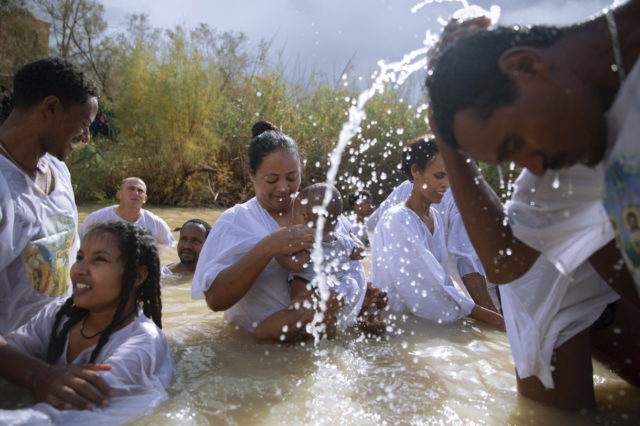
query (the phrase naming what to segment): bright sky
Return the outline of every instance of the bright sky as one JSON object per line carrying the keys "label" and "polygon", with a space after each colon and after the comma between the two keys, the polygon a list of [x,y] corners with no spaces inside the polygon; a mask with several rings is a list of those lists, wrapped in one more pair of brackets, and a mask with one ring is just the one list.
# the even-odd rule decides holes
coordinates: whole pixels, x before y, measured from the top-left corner
{"label": "bright sky", "polygon": [[[116,31],[124,29],[127,15],[133,13],[147,13],[153,27],[170,28],[176,25],[192,27],[203,21],[219,31],[231,30],[245,32],[254,45],[261,39],[273,39],[272,55],[280,54],[288,72],[299,75],[314,69],[320,69],[333,77],[339,76],[345,65],[353,56],[358,75],[367,75],[375,69],[378,60],[397,61],[405,54],[421,46],[427,29],[437,32],[441,29],[438,19],[445,19],[462,6],[460,2],[441,0],[423,7],[413,14],[410,9],[421,0],[101,0],[105,7],[107,20],[111,29]],[[487,9],[494,4],[500,6],[502,11],[500,23],[507,24],[562,24],[573,23],[586,19],[610,4],[610,0],[467,0]]]}

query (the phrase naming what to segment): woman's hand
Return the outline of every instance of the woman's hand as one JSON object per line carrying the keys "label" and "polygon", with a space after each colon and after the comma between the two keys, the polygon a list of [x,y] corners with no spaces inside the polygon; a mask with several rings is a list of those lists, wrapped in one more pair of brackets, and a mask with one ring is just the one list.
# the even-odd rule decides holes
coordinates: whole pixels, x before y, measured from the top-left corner
{"label": "woman's hand", "polygon": [[301,250],[310,249],[314,246],[313,245],[315,230],[305,225],[293,225],[291,226],[283,227],[265,237],[265,243],[274,256],[276,255],[289,254],[297,252]]}
{"label": "woman's hand", "polygon": [[89,364],[77,365],[71,364],[63,366],[50,366],[38,370],[34,375],[31,387],[38,401],[45,402],[59,409],[72,409],[72,408],[89,410],[95,406],[104,407],[108,406],[109,399],[112,395],[112,390],[97,371],[109,370],[111,366],[104,364]]}

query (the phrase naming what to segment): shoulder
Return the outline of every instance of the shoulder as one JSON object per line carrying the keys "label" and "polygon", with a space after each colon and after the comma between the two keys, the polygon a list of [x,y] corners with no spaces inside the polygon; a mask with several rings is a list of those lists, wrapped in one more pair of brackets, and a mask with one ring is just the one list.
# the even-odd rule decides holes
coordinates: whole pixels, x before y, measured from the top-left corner
{"label": "shoulder", "polygon": [[85,221],[88,220],[95,218],[106,216],[112,214],[116,214],[113,212],[114,206],[108,206],[99,209],[91,213],[86,217]]}
{"label": "shoulder", "polygon": [[388,221],[396,221],[402,219],[412,218],[415,214],[408,208],[402,202],[401,204],[397,204],[389,208],[383,215],[382,219]]}
{"label": "shoulder", "polygon": [[244,224],[242,220],[247,220],[263,212],[264,210],[259,204],[255,197],[243,203],[234,205],[234,206],[224,211],[220,216],[216,222],[216,224],[221,223],[231,223],[239,226]]}

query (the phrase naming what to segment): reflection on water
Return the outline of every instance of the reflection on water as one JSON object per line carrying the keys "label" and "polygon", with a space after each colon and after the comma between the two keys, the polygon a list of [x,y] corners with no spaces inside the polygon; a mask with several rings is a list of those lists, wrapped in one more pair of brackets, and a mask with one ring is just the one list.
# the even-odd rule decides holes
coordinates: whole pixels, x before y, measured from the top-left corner
{"label": "reflection on water", "polygon": [[[341,336],[333,341],[321,343],[318,348],[255,343],[244,331],[224,323],[222,314],[209,311],[204,302],[191,300],[189,281],[172,279],[163,282],[163,318],[164,330],[171,343],[176,363],[174,379],[169,390],[170,399],[151,416],[136,420],[134,424],[152,425],[161,424],[300,424],[304,423],[349,424],[640,424],[640,393],[595,362],[596,397],[603,410],[597,414],[569,414],[546,408],[517,396],[514,373],[506,335],[489,329],[470,320],[450,325],[439,325],[412,317],[402,324],[405,333],[377,341],[365,340],[355,334]],[[152,212],[164,218],[172,229],[194,216],[213,223],[221,211],[201,208],[151,208]],[[0,394],[5,409],[25,399],[25,393],[3,384]],[[162,265],[177,260],[175,249],[164,248],[162,252]],[[80,220],[98,206],[80,206]]]}

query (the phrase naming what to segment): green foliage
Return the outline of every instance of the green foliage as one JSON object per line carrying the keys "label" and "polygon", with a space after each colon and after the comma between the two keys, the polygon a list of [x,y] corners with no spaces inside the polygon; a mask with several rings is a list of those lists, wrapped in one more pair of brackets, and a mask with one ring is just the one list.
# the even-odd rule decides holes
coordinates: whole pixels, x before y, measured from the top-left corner
{"label": "green foliage", "polygon": [[[230,32],[219,33],[204,23],[190,31],[180,27],[164,32],[150,27],[144,14],[130,17],[128,31],[111,39],[113,58],[110,67],[109,97],[101,102],[110,120],[109,124],[115,135],[112,139],[101,139],[73,153],[70,164],[77,198],[86,201],[112,198],[122,178],[137,175],[147,183],[149,198],[155,204],[178,205],[214,204],[225,207],[246,200],[254,194],[245,166],[251,125],[258,120],[271,121],[298,142],[303,154],[303,185],[325,180],[329,168],[328,159],[358,95],[354,83],[343,79],[333,82],[317,72],[296,84],[285,82],[283,67],[267,65],[270,43],[262,42],[257,52],[250,55],[245,34]],[[343,195],[366,188],[373,194],[375,202],[379,202],[404,178],[399,169],[401,148],[410,140],[426,133],[425,110],[406,100],[420,98],[407,89],[417,84],[400,87],[390,85],[365,105],[366,116],[357,135],[352,139],[342,155],[337,184]],[[496,169],[484,167],[488,180],[501,194]]]}
{"label": "green foliage", "polygon": [[[256,54],[248,54],[246,37],[242,33],[218,32],[204,24],[191,31],[178,27],[164,33],[150,27],[145,16],[131,16],[128,30],[114,39],[118,47],[112,68],[114,77],[110,98],[103,106],[111,118],[110,126],[116,129],[114,141],[100,140],[74,153],[70,165],[79,200],[91,200],[111,197],[123,176],[138,176],[147,182],[150,199],[153,203],[175,205],[215,204],[225,206],[246,200],[252,196],[252,186],[245,170],[246,154],[252,123],[263,119],[271,121],[297,141],[305,155],[303,185],[324,180],[328,169],[327,159],[347,118],[346,113],[357,95],[351,83],[328,83],[325,76],[316,73],[295,86],[284,81],[282,68],[267,65],[269,43],[262,42]],[[411,96],[390,86],[384,93],[368,103],[362,131],[353,140],[340,168],[339,187],[345,195],[371,180],[373,190],[388,193],[397,179],[398,148],[411,138],[424,132],[424,116],[402,98]]]}

